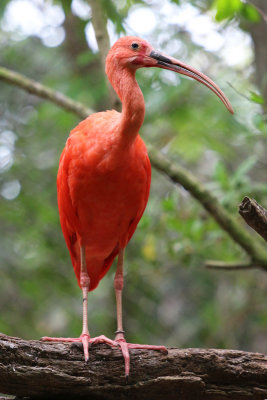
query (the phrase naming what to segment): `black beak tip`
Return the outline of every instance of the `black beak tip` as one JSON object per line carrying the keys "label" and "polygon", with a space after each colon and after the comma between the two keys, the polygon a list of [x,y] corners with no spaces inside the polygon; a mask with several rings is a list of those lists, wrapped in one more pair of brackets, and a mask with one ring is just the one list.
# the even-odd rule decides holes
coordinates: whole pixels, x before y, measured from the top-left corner
{"label": "black beak tip", "polygon": [[158,64],[161,64],[163,61],[163,63],[172,64],[172,61],[167,57],[166,57],[160,53],[154,50],[152,50],[150,54],[150,58],[151,57],[157,60],[158,60]]}

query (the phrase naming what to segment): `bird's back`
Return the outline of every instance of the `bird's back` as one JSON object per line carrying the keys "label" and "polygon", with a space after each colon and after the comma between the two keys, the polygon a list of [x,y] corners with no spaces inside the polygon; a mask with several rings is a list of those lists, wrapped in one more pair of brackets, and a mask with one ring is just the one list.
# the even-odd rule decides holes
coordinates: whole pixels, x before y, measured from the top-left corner
{"label": "bird's back", "polygon": [[87,268],[90,279],[90,290],[94,289],[110,267],[120,248],[124,248],[133,234],[146,206],[149,194],[151,175],[151,169],[145,145],[138,134],[131,144],[121,136],[118,130],[120,114],[114,111],[100,113],[94,114],[79,124],[71,133],[61,156],[59,167],[57,183],[58,189],[58,201],[61,225],[66,242],[69,250],[76,275],[79,283],[80,269],[80,245],[84,245],[86,249],[86,260]]}

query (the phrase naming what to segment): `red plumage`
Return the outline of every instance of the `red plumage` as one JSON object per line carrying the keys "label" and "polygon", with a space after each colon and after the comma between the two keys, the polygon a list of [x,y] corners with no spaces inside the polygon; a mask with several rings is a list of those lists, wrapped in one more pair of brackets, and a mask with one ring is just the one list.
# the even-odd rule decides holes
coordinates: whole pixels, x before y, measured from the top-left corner
{"label": "red plumage", "polygon": [[90,286],[89,290],[93,290],[109,269],[120,248],[124,248],[130,240],[145,209],[148,200],[151,177],[151,168],[145,145],[138,134],[131,146],[127,145],[125,138],[114,134],[120,121],[120,113],[113,111],[94,114],[83,121],[71,132],[60,159],[57,182],[58,192],[58,202],[61,226],[71,257],[72,262],[79,285],[80,285],[80,246],[85,245],[87,271],[90,279]]}

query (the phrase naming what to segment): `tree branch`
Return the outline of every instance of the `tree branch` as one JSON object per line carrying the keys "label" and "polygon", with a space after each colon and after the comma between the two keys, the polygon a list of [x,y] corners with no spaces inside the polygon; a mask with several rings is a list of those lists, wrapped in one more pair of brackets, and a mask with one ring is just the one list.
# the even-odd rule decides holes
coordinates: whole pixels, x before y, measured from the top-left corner
{"label": "tree branch", "polygon": [[267,210],[257,203],[256,200],[245,197],[239,207],[239,213],[250,227],[254,229],[257,233],[263,237],[266,242],[267,240]]}
{"label": "tree branch", "polygon": [[0,80],[2,80],[19,87],[31,94],[37,95],[39,97],[50,101],[61,107],[67,111],[70,111],[78,116],[82,118],[86,118],[86,117],[91,114],[95,112],[88,108],[83,104],[73,100],[59,92],[55,90],[49,88],[36,81],[32,80],[21,74],[6,68],[0,66]]}
{"label": "tree branch", "polygon": [[173,182],[181,184],[184,188],[190,192],[192,196],[199,201],[202,205],[213,217],[217,222],[229,235],[235,242],[239,244],[252,259],[257,264],[261,265],[263,268],[267,269],[267,253],[255,237],[254,239],[249,233],[245,231],[242,225],[230,214],[221,206],[216,197],[199,182],[196,179],[192,174],[181,167],[177,164],[172,163],[164,156],[151,146],[148,145],[150,159],[153,166],[157,169],[165,173]]}
{"label": "tree branch", "polygon": [[[229,235],[247,254],[251,258],[252,262],[267,270],[267,252],[258,240],[250,235],[237,220],[222,207],[215,196],[210,192],[190,173],[176,163],[171,162],[151,145],[147,145],[152,166],[158,170],[166,174],[174,183],[182,185],[197,200]],[[0,67],[0,79],[22,88],[30,93],[46,99],[75,114],[82,118],[86,118],[90,114],[94,111],[89,109],[81,103],[74,101],[60,93],[45,86],[22,75],[2,67]]]}
{"label": "tree branch", "polygon": [[101,7],[101,0],[87,0],[91,8],[92,16],[92,23],[94,30],[96,38],[97,43],[99,48],[99,52],[101,61],[101,65],[103,72],[103,76],[105,76],[105,62],[107,54],[110,48],[110,42],[108,33],[107,28],[107,18]]}
{"label": "tree branch", "polygon": [[267,357],[262,354],[232,350],[194,349],[182,349],[170,348],[168,355],[156,351],[140,350],[131,350],[131,369],[130,378],[127,385],[124,375],[124,363],[120,350],[111,348],[103,344],[92,346],[90,350],[90,358],[89,363],[84,363],[82,350],[80,346],[63,343],[52,343],[37,341],[28,341],[0,334],[0,352],[1,356],[0,371],[0,393],[11,394],[21,397],[56,398],[72,399],[77,397],[95,399],[118,399],[118,392],[121,399],[155,400],[165,398],[172,400],[179,398],[186,400],[198,400],[202,399],[219,400],[262,400],[267,397]]}

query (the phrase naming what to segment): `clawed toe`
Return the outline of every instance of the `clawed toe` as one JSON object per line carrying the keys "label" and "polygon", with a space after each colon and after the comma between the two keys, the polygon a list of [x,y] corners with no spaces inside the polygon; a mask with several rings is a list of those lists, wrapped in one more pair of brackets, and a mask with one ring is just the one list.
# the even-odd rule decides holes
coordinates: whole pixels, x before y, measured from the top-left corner
{"label": "clawed toe", "polygon": [[105,343],[112,347],[118,347],[118,343],[115,341],[110,339],[103,335],[100,335],[100,336],[90,339],[90,343],[92,344]]}

